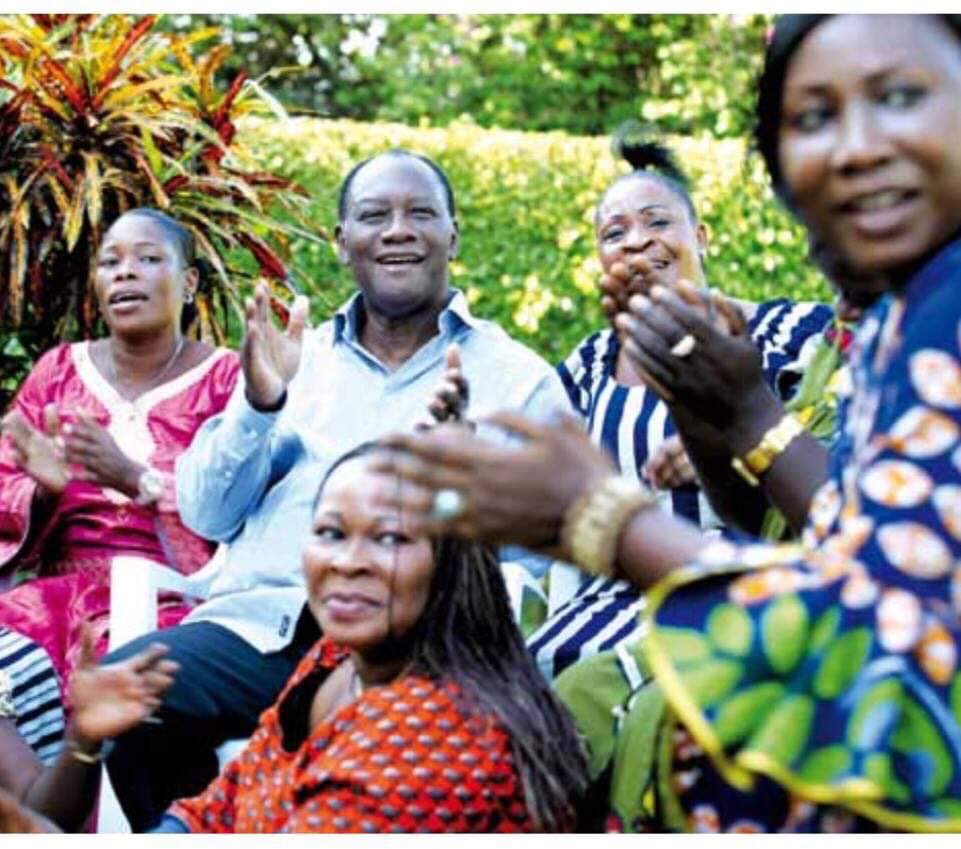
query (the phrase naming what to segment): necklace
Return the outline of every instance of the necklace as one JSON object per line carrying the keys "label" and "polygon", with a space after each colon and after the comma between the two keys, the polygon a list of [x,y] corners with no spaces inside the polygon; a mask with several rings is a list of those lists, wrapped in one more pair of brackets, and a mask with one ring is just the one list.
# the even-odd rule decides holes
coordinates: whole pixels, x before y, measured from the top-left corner
{"label": "necklace", "polygon": [[[139,395],[153,388],[159,384],[169,371],[177,359],[183,348],[185,343],[185,337],[180,336],[170,356],[166,361],[158,372],[149,381],[147,387]],[[111,371],[111,381],[115,387],[119,387],[120,380],[113,348],[108,340],[108,348],[110,355],[109,360]]]}

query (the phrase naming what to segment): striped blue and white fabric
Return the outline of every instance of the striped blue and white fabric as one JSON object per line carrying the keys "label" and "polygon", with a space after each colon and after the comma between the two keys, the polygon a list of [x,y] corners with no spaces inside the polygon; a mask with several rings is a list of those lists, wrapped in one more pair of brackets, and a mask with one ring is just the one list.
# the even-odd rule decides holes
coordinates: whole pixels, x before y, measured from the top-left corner
{"label": "striped blue and white fabric", "polygon": [[[619,343],[609,327],[589,335],[557,369],[574,408],[585,418],[593,441],[608,451],[625,477],[640,482],[643,465],[676,430],[665,405],[654,392],[643,386],[627,387],[616,382],[614,373]],[[645,601],[627,582],[583,576],[571,566],[554,565],[550,573],[550,583],[565,582],[575,588],[573,596],[548,610],[548,620],[529,637],[528,645],[545,675],[551,679],[576,660],[640,638],[638,615]],[[761,354],[765,378],[782,400],[788,401],[817,346],[818,339],[831,322],[834,313],[828,305],[779,299],[759,304],[739,303],[745,314],[751,338]],[[720,523],[702,492],[693,484],[658,494],[660,508],[696,523],[706,531],[719,528]],[[551,599],[558,597],[552,586]]]}
{"label": "striped blue and white fabric", "polygon": [[59,683],[54,669],[46,652],[31,640],[6,628],[0,627],[0,700],[6,707],[4,714],[10,713],[19,733],[45,764],[50,765],[62,749],[65,725]]}

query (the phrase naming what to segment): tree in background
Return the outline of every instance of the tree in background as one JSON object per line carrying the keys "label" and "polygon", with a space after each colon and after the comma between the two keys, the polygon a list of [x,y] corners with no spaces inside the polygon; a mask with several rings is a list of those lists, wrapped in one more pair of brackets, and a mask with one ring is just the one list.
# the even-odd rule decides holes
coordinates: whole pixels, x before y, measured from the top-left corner
{"label": "tree in background", "polygon": [[628,117],[643,117],[666,133],[707,134],[720,138],[745,136],[753,104],[753,81],[759,69],[769,15],[540,15],[210,15],[169,17],[164,25],[183,33],[212,22],[223,28],[224,38],[238,48],[228,68],[246,67],[253,76],[273,70],[272,87],[288,107],[308,110],[323,117],[444,126],[467,114],[478,126],[531,130],[563,130],[576,134],[606,134]]}
{"label": "tree in background", "polygon": [[155,17],[72,15],[0,16],[0,411],[36,356],[60,340],[90,336],[99,320],[92,286],[95,249],[105,228],[125,210],[139,206],[159,206],[184,223],[194,234],[200,251],[216,271],[208,289],[198,294],[199,334],[214,342],[224,339],[230,313],[240,315],[242,280],[256,274],[281,282],[291,275],[284,261],[290,237],[317,242],[325,237],[305,216],[307,194],[286,179],[259,169],[254,156],[234,137],[239,118],[280,109],[240,68],[225,89],[215,84],[215,75],[231,51],[224,43],[202,52],[200,45],[218,40],[216,29],[180,35],[155,31]]}

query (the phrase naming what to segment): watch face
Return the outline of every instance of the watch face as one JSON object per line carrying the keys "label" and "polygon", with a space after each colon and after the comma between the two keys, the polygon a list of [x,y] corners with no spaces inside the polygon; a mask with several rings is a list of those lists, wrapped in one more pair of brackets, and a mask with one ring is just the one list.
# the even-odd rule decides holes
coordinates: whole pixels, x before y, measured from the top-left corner
{"label": "watch face", "polygon": [[147,469],[140,477],[139,482],[140,500],[145,501],[155,501],[162,495],[163,489],[163,477],[161,473],[155,469]]}

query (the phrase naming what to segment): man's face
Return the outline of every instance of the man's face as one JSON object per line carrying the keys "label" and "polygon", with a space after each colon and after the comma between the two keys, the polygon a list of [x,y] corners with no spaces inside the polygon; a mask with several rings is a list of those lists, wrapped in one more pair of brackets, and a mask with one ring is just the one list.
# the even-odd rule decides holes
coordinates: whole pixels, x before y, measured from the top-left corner
{"label": "man's face", "polygon": [[458,235],[457,227],[448,210],[442,183],[429,166],[414,157],[399,155],[385,155],[373,159],[355,175],[348,194],[344,218],[337,229],[338,250],[343,261],[349,265],[364,296],[367,309],[390,318],[401,318],[442,302],[448,283],[448,262],[455,255]]}

